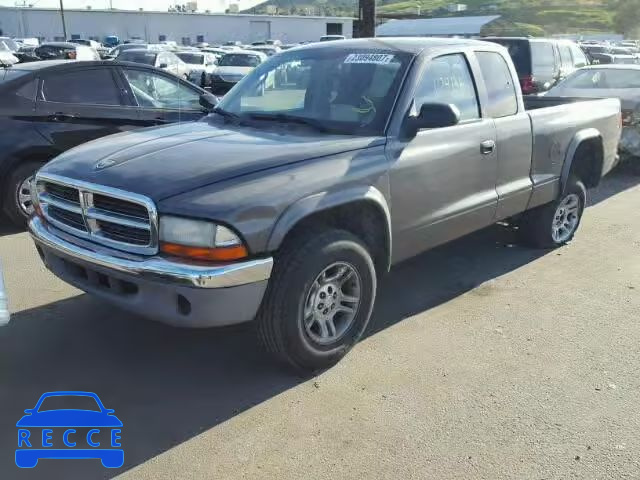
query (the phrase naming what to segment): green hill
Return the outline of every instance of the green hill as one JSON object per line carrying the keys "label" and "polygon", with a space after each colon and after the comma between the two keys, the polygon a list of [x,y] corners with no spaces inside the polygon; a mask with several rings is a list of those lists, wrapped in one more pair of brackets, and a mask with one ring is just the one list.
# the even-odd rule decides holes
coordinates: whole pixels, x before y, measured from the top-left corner
{"label": "green hill", "polygon": [[[561,33],[615,31],[614,20],[616,0],[460,0],[458,2],[468,5],[468,11],[453,14],[448,12],[446,6],[457,1],[455,0],[377,0],[378,11],[381,16],[390,17],[397,13],[399,17],[410,15],[416,15],[420,6],[420,16],[429,17],[464,15],[502,15],[502,19],[510,24],[510,34],[526,34],[539,35]],[[258,13],[266,13],[268,5],[276,6],[280,14],[348,16],[356,16],[357,0],[270,0],[250,11]]]}

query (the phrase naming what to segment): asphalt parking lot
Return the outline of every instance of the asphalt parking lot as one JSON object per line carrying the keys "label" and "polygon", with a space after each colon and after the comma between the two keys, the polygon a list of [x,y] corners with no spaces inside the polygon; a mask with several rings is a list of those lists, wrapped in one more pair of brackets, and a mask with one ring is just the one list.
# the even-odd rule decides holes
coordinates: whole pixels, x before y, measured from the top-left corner
{"label": "asphalt parking lot", "polygon": [[[516,246],[512,230],[496,226],[437,249],[397,267],[383,283],[369,333],[347,358],[334,368],[314,378],[298,378],[279,368],[255,347],[250,326],[203,331],[174,329],[125,314],[64,284],[44,269],[27,235],[0,226],[0,250],[13,320],[0,330],[0,460],[1,478],[110,478],[120,474],[130,479],[230,478],[379,478],[496,479],[639,478],[640,382],[640,174],[628,168],[611,174],[591,197],[591,203],[574,243],[557,251],[535,251]],[[19,470],[14,464],[17,419],[46,391],[91,390],[123,421],[124,468],[108,471],[96,460],[68,461],[42,460],[34,470]]]}

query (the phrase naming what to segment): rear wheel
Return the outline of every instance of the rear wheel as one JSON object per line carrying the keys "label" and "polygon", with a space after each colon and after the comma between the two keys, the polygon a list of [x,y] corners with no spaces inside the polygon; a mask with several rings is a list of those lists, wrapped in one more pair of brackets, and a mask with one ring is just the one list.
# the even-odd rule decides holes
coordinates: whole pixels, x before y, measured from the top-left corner
{"label": "rear wheel", "polygon": [[18,165],[9,175],[5,184],[3,203],[3,209],[8,218],[17,226],[24,227],[28,218],[33,212],[33,204],[31,198],[31,187],[30,183],[35,173],[44,164],[39,162],[27,162]]}
{"label": "rear wheel", "polygon": [[371,256],[359,239],[350,233],[338,229],[322,232],[307,232],[284,245],[277,259],[273,274],[257,320],[259,337],[264,346],[279,359],[299,370],[314,371],[330,367],[342,358],[362,336],[370,320],[376,293],[376,278],[375,269]]}
{"label": "rear wheel", "polygon": [[553,202],[527,212],[523,216],[520,226],[520,230],[522,241],[536,248],[554,248],[564,245],[572,240],[579,226],[586,203],[587,198],[585,184],[575,176],[570,176],[565,191],[560,198]]}

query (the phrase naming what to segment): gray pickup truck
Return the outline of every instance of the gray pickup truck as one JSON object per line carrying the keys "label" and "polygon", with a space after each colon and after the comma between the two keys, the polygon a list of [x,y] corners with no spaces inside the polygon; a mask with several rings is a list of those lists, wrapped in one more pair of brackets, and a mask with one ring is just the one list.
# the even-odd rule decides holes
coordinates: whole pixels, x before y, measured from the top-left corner
{"label": "gray pickup truck", "polygon": [[310,45],[276,55],[246,76],[203,121],[134,131],[94,141],[66,152],[40,170],[34,181],[36,213],[30,222],[30,232],[47,267],[59,277],[85,291],[150,318],[180,326],[207,327],[255,320],[259,339],[277,357],[302,370],[328,367],[345,355],[365,331],[373,309],[378,278],[397,263],[433,247],[502,220],[517,221],[524,241],[536,247],[554,248],[571,240],[579,225],[587,194],[614,165],[621,128],[620,104],[616,99],[563,103],[563,99],[522,99],[514,67],[506,50],[496,44],[452,39],[382,39],[350,40]]}

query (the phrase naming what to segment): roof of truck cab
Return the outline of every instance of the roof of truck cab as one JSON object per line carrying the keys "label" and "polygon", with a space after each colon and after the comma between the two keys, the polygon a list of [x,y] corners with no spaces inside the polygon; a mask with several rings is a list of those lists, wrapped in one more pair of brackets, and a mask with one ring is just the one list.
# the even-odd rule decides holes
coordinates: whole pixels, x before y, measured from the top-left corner
{"label": "roof of truck cab", "polygon": [[409,53],[418,54],[427,49],[450,46],[457,46],[461,47],[494,45],[483,41],[468,39],[444,38],[414,37],[379,37],[375,38],[348,39],[329,42],[321,42],[304,45],[295,49],[316,49],[323,48],[330,49],[335,48],[346,49],[350,48],[359,49],[379,49],[403,51]]}

